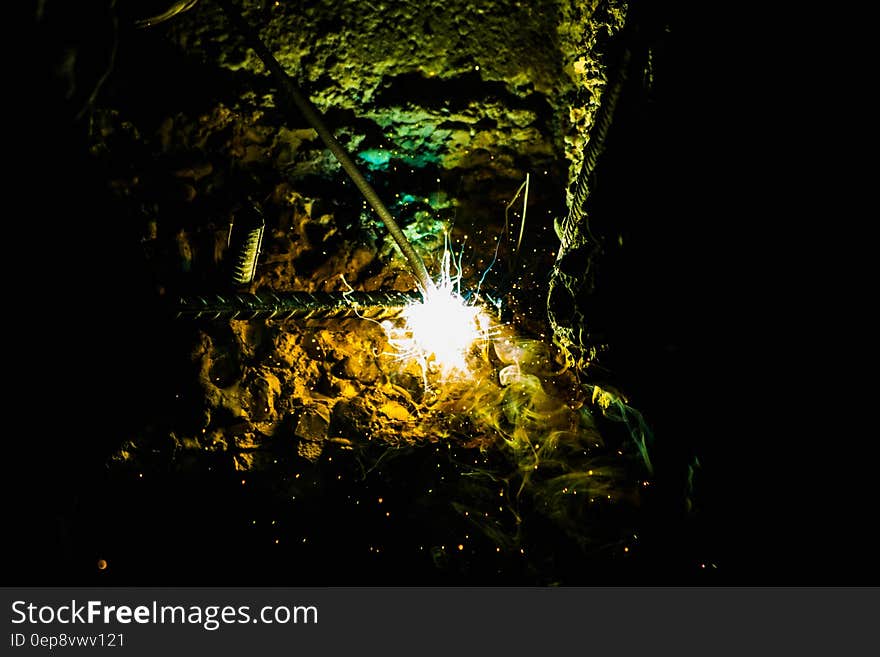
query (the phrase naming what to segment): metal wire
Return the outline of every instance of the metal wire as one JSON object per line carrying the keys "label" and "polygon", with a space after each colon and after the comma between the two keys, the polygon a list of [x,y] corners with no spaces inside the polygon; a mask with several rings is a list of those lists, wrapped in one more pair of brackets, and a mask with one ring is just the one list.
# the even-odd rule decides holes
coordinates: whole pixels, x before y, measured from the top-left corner
{"label": "metal wire", "polygon": [[307,97],[302,93],[252,27],[228,0],[217,0],[229,18],[246,38],[250,46],[260,58],[279,84],[282,90],[296,106],[306,120],[315,130],[362,194],[379,216],[408,262],[410,268],[422,290],[427,293],[434,287],[423,261],[413,248],[397,223],[372,187],[363,176],[345,149],[335,138],[323,121],[318,111]]}
{"label": "metal wire", "polygon": [[173,310],[174,318],[190,320],[253,320],[262,319],[303,321],[354,318],[379,320],[398,316],[406,305],[419,302],[423,299],[419,292],[382,291],[369,292],[354,291],[343,293],[313,292],[270,292],[227,294],[213,294],[179,297]]}

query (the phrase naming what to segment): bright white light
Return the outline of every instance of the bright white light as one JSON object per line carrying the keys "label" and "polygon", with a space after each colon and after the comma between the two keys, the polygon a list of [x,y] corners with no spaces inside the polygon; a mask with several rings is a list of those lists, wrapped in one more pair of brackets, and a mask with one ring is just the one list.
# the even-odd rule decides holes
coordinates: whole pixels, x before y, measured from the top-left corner
{"label": "bright white light", "polygon": [[421,366],[427,384],[427,371],[438,371],[443,379],[468,373],[467,357],[478,340],[488,338],[490,320],[480,306],[468,304],[459,293],[460,274],[451,275],[452,259],[447,247],[442,258],[440,279],[434,288],[426,293],[422,301],[407,306],[401,314],[405,324],[401,327],[385,324],[391,342],[401,360],[416,359]]}
{"label": "bright white light", "polygon": [[447,373],[453,370],[463,371],[467,369],[466,356],[475,341],[480,337],[481,331],[479,319],[480,309],[466,304],[455,292],[441,288],[430,292],[424,301],[407,307],[403,314],[416,356],[423,356],[429,364],[433,363]]}

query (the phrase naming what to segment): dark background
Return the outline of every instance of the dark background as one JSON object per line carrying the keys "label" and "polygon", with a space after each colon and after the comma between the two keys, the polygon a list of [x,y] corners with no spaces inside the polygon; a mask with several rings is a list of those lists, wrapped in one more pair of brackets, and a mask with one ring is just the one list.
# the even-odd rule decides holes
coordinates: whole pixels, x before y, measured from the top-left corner
{"label": "dark background", "polygon": [[[858,538],[869,523],[861,488],[847,487],[839,473],[855,455],[811,420],[813,401],[798,394],[799,373],[789,355],[801,342],[779,315],[797,289],[781,289],[775,276],[788,270],[786,253],[766,248],[780,212],[774,199],[782,156],[773,134],[772,87],[764,74],[776,71],[775,51],[743,30],[742,7],[654,2],[643,18],[647,29],[669,24],[671,31],[656,33],[656,90],[648,97],[636,90],[625,95],[599,171],[593,212],[599,222],[613,215],[628,247],[601,260],[594,308],[604,310],[604,329],[617,357],[609,363],[647,406],[642,409],[658,436],[658,484],[645,558],[637,568],[605,570],[604,583],[859,584],[878,582],[867,545]],[[131,551],[112,584],[318,584],[313,573],[334,572],[332,583],[458,584],[414,563],[350,561],[331,569],[332,554],[314,571],[253,550],[252,539],[239,534],[236,522],[269,499],[260,492],[231,496],[223,482],[159,480],[139,488],[110,481],[103,463],[118,443],[117,427],[145,422],[164,408],[156,393],[181,364],[175,360],[177,334],[158,311],[137,244],[115,218],[102,180],[88,159],[84,118],[77,119],[111,46],[101,12],[75,13],[54,31],[34,33],[15,68],[22,78],[8,102],[17,109],[9,154],[15,170],[7,188],[6,239],[12,397],[8,399],[5,468],[9,491],[7,584],[93,583],[100,550],[117,543]],[[68,102],[53,73],[64,41],[87,42],[95,62],[83,64],[83,84]],[[682,514],[682,472],[695,455],[700,461],[695,499],[699,512],[696,522]],[[325,528],[328,546],[366,529],[364,518],[306,519]],[[710,577],[692,569],[702,554],[720,566]],[[122,29],[119,49],[132,46]]]}

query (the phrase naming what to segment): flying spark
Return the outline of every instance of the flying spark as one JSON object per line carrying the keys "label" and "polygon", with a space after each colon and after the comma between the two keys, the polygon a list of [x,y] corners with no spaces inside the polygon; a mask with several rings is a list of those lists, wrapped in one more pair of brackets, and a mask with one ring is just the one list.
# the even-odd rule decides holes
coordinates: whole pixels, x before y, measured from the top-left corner
{"label": "flying spark", "polygon": [[428,372],[438,372],[441,379],[460,378],[469,372],[467,358],[476,343],[490,338],[491,319],[481,306],[464,298],[460,290],[461,267],[459,262],[454,261],[447,245],[442,256],[440,277],[433,288],[425,292],[423,299],[406,307],[402,313],[403,325],[396,325],[389,321],[382,323],[399,360],[415,360],[421,367],[426,387]]}

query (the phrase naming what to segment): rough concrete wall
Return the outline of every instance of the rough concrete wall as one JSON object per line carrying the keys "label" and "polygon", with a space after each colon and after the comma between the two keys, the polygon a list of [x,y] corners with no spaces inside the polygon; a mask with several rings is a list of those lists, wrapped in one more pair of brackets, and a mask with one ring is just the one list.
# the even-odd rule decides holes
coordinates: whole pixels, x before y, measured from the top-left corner
{"label": "rough concrete wall", "polygon": [[[572,129],[589,127],[589,107],[596,104],[606,74],[595,52],[600,34],[618,30],[622,24],[623,2],[591,0],[576,2],[389,2],[363,3],[350,0],[343,2],[284,3],[247,2],[245,16],[261,30],[262,37],[288,72],[303,84],[320,110],[351,110],[356,117],[372,119],[390,139],[414,161],[439,162],[446,168],[466,165],[482,147],[501,159],[532,161],[533,167],[560,156],[563,138],[571,135]],[[263,73],[262,63],[235,35],[231,35],[224,17],[208,2],[176,24],[175,35],[181,46],[231,70]]]}
{"label": "rough concrete wall", "polygon": [[[506,193],[505,178],[521,179],[526,172],[558,171],[568,158],[574,171],[607,75],[601,60],[601,40],[622,27],[625,4],[621,0],[458,2],[324,2],[245,2],[247,19],[260,29],[263,39],[289,73],[302,84],[320,110],[334,112],[334,124],[366,167],[383,170],[392,162],[482,172],[481,176],[491,176]],[[238,36],[230,33],[225,16],[208,2],[176,23],[174,37],[186,51],[231,71],[263,74],[263,64]],[[239,101],[241,108],[273,106],[272,91],[264,86],[262,95],[243,94]]]}
{"label": "rough concrete wall", "polygon": [[[603,38],[621,28],[622,1],[372,3],[328,2],[246,2],[246,15],[287,70],[297,79],[368,176],[436,276],[445,231],[455,224],[456,248],[467,239],[463,287],[472,290],[492,259],[505,222],[505,208],[528,172],[531,176],[527,254],[511,277],[497,286],[533,308],[516,316],[536,336],[546,335],[544,291],[557,243],[553,231],[554,213],[564,212],[565,195],[604,85]],[[381,226],[304,119],[275,105],[275,84],[214,3],[204,2],[157,33],[170,42],[185,71],[145,60],[139,65],[155,77],[134,80],[134,91],[106,97],[93,122],[93,153],[106,169],[127,221],[138,222],[149,264],[163,293],[230,288],[223,272],[228,227],[249,197],[261,206],[267,222],[254,290],[414,289],[414,280]],[[189,372],[174,384],[172,421],[141,430],[116,453],[115,469],[132,474],[151,468],[188,473],[217,469],[287,482],[298,496],[307,494],[289,474],[321,463],[327,478],[350,477],[354,454],[377,458],[377,450],[442,442],[474,450],[468,464],[484,463],[492,446],[504,448],[497,429],[486,417],[502,411],[515,386],[537,381],[540,420],[516,435],[569,437],[573,462],[564,466],[588,477],[580,490],[596,496],[597,505],[638,498],[629,480],[614,488],[621,471],[592,463],[618,463],[625,452],[599,438],[585,399],[569,372],[559,374],[548,343],[533,346],[522,367],[535,371],[509,389],[495,370],[517,362],[499,343],[485,356],[480,380],[443,393],[425,388],[419,366],[396,359],[381,326],[368,322],[302,326],[290,322],[234,322],[190,327]],[[579,542],[586,523],[579,514],[569,529]],[[554,501],[578,489],[562,483],[550,496]],[[517,477],[521,464],[504,463]],[[518,536],[518,518],[508,530]]]}
{"label": "rough concrete wall", "polygon": [[[523,291],[534,312],[522,313],[538,333],[545,321],[542,294],[553,256],[552,215],[579,165],[579,156],[607,78],[601,48],[622,27],[625,4],[619,0],[378,3],[317,1],[313,2],[244,2],[245,15],[290,74],[298,80],[371,179],[435,274],[444,230],[457,221],[475,252],[463,268],[467,287],[491,261],[503,224],[505,206],[528,171],[534,176],[530,229],[537,238],[526,271],[507,285]],[[310,127],[298,115],[275,108],[275,84],[216,3],[203,2],[159,30],[192,67],[181,75],[190,101],[182,104],[161,83],[175,71],[161,71],[149,92],[155,108],[147,119],[131,96],[109,97],[93,123],[94,151],[134,220],[142,223],[143,240],[161,288],[207,290],[221,286],[228,226],[248,196],[262,204],[268,222],[254,288],[276,290],[413,289],[414,281],[390,241]],[[320,406],[326,422],[334,399],[349,399],[374,389],[375,373],[365,377],[356,362],[374,369],[366,338],[383,347],[381,332],[353,340],[344,332],[288,332],[234,326],[232,333],[207,329],[193,353],[204,396],[194,407],[205,409],[193,428],[210,436],[229,432],[219,417],[265,427],[270,436],[290,411]],[[216,363],[231,363],[235,376],[215,376]]]}

